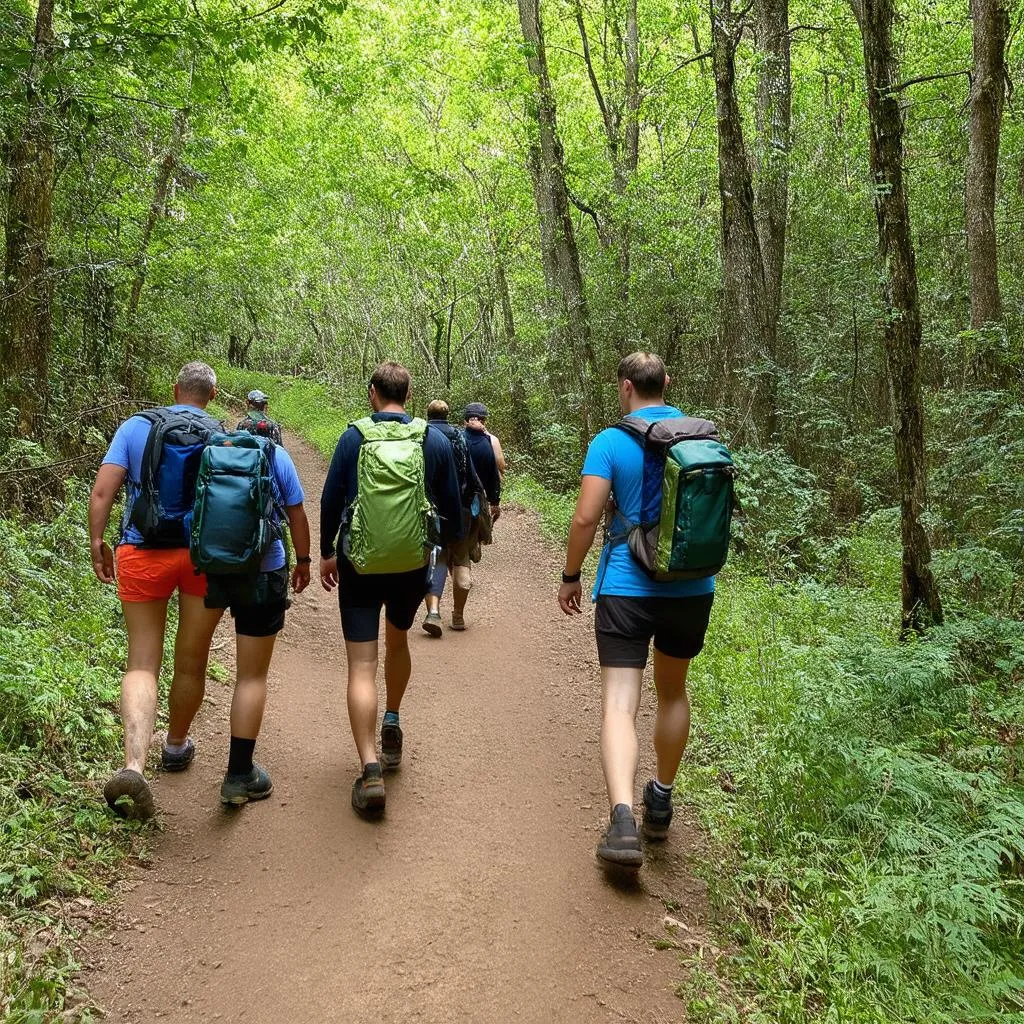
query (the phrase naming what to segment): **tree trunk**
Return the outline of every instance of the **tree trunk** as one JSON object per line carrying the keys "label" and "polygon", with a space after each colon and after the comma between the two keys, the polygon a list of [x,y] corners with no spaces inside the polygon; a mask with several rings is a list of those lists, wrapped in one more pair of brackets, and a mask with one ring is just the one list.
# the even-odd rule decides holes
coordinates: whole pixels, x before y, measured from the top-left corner
{"label": "tree trunk", "polygon": [[[527,52],[527,65],[535,86],[530,104],[530,114],[537,127],[539,145],[531,153],[531,170],[535,175],[535,193],[541,225],[542,242],[547,229],[551,249],[550,255],[563,324],[559,333],[564,338],[578,371],[584,431],[590,437],[592,423],[601,415],[597,360],[591,338],[589,318],[564,171],[563,149],[557,131],[556,105],[548,71],[539,6],[540,0],[518,0],[521,27]],[[564,363],[566,352],[553,353]],[[547,228],[542,223],[548,217]]]}
{"label": "tree trunk", "polygon": [[898,82],[898,64],[891,37],[894,17],[893,0],[850,0],[862,32],[868,103],[871,169],[874,180],[875,207],[886,304],[884,339],[894,416],[896,466],[901,498],[902,584],[902,625],[904,634],[923,631],[930,623],[941,623],[943,615],[939,592],[930,567],[930,542],[920,519],[926,504],[926,477],[920,359],[921,328],[916,267],[908,203],[903,174],[903,119],[894,87]]}
{"label": "tree trunk", "polygon": [[54,0],[40,0],[36,15],[31,61],[27,75],[24,121],[10,150],[3,289],[0,306],[0,377],[5,401],[18,407],[18,431],[25,437],[37,432],[40,418],[46,411],[49,393],[48,369],[53,337],[52,298],[48,249],[51,231],[54,155],[49,123],[49,112],[41,81],[52,60]]}
{"label": "tree trunk", "polygon": [[180,158],[187,128],[187,110],[181,109],[175,113],[171,139],[158,164],[154,180],[153,196],[141,236],[137,253],[133,262],[134,270],[126,317],[127,331],[124,356],[123,381],[130,395],[133,391],[135,374],[135,351],[138,338],[137,312],[147,272],[147,260],[151,238],[158,222],[164,215],[169,187]]}
{"label": "tree trunk", "polygon": [[723,332],[725,362],[732,386],[740,402],[740,417],[734,437],[757,439],[758,428],[765,427],[770,417],[770,391],[755,371],[756,365],[773,359],[775,347],[774,322],[770,315],[766,274],[756,222],[753,186],[735,87],[735,52],[741,29],[740,17],[731,12],[732,0],[710,0],[718,130],[719,186],[722,212]]}
{"label": "tree trunk", "polygon": [[1002,322],[1003,317],[999,287],[995,214],[997,169],[1006,78],[1005,51],[1010,22],[1007,0],[969,0],[973,22],[973,71],[970,98],[969,145],[966,178],[966,224],[970,277],[970,316],[972,329]]}
{"label": "tree trunk", "polygon": [[760,60],[756,93],[757,167],[755,202],[755,219],[764,262],[769,318],[777,326],[781,304],[788,204],[791,108],[790,37],[788,19],[788,0],[756,0],[753,9],[756,28],[756,45]]}

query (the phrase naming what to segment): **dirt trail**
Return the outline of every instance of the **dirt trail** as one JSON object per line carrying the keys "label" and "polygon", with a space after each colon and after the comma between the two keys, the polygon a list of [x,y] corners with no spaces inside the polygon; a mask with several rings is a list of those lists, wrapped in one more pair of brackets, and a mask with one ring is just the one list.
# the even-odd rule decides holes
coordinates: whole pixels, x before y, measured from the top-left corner
{"label": "dirt trail", "polygon": [[[479,569],[467,613],[470,630],[432,641],[416,627],[410,636],[415,670],[402,710],[406,754],[402,771],[388,779],[388,816],[380,823],[364,823],[349,808],[350,785],[358,766],[344,707],[345,664],[336,599],[314,585],[294,603],[272,667],[270,701],[256,757],[272,772],[276,792],[265,802],[226,812],[217,801],[227,748],[228,686],[212,681],[197,729],[198,757],[188,773],[160,776],[154,789],[167,827],[147,868],[138,868],[113,930],[90,941],[85,985],[110,1019],[123,1021],[372,1022],[678,1022],[686,1015],[673,990],[682,978],[678,950],[657,950],[667,900],[678,904],[684,943],[700,940],[706,911],[704,891],[689,869],[695,834],[682,820],[673,837],[651,856],[633,888],[611,886],[595,863],[593,849],[607,813],[598,755],[599,695],[591,619],[564,620],[553,598],[557,568],[530,515],[506,512]],[[316,453],[293,437],[288,442],[306,489],[316,548],[318,499],[326,468]],[[649,749],[650,699],[646,697],[640,720],[645,750]],[[232,635],[221,626],[222,655],[233,649]],[[450,594],[441,610],[447,622]]]}

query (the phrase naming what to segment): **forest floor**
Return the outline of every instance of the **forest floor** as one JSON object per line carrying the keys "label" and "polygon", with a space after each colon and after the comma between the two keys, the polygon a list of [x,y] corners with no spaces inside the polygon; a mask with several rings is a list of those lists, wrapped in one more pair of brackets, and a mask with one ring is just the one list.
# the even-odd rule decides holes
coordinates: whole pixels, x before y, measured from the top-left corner
{"label": "forest floor", "polygon": [[[345,712],[345,660],[336,600],[315,582],[293,605],[272,666],[270,700],[256,755],[276,781],[272,798],[228,812],[217,799],[227,751],[230,685],[211,681],[197,728],[198,757],[188,773],[159,776],[154,788],[164,823],[150,861],[135,868],[107,928],[87,942],[82,983],[109,1019],[128,1021],[369,1022],[679,1022],[686,1012],[675,991],[685,975],[679,960],[706,947],[707,893],[690,868],[701,852],[699,831],[681,814],[667,843],[648,852],[646,865],[632,885],[607,880],[592,854],[607,813],[598,746],[600,695],[590,616],[566,620],[554,600],[557,565],[531,514],[508,510],[496,527],[494,545],[485,551],[467,611],[468,631],[431,641],[416,625],[410,635],[414,673],[402,710],[406,757],[399,773],[389,776],[387,814],[377,824],[359,820],[350,807],[350,785],[359,768]],[[316,548],[318,500],[325,473],[322,457],[292,435],[287,441],[304,484]],[[651,766],[652,707],[649,693],[641,711],[642,779]],[[232,669],[230,626],[221,624],[218,655]]]}

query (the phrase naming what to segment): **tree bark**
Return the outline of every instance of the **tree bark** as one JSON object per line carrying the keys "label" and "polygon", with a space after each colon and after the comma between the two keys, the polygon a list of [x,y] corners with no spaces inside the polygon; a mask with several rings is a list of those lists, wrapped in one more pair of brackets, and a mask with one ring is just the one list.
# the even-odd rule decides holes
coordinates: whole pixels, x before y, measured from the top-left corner
{"label": "tree bark", "polygon": [[1007,0],[969,0],[973,22],[973,69],[970,98],[969,137],[965,206],[970,278],[970,316],[972,329],[1002,322],[1003,316],[998,278],[997,240],[995,222],[996,185],[1001,123],[1004,105],[1006,78],[1005,53],[1010,21]]}
{"label": "tree bark", "polygon": [[710,0],[718,134],[719,178],[722,218],[723,307],[722,312],[725,365],[733,391],[740,400],[740,418],[735,436],[757,438],[758,429],[766,426],[770,418],[770,391],[760,376],[750,374],[757,364],[772,360],[775,350],[775,323],[770,314],[766,273],[757,227],[751,170],[743,135],[741,115],[735,89],[735,52],[741,29],[741,19],[732,10],[732,0]]}
{"label": "tree bark", "polygon": [[569,352],[554,353],[562,363],[569,354],[577,368],[583,417],[583,430],[590,436],[592,423],[601,415],[597,360],[591,336],[588,311],[565,178],[563,151],[557,128],[556,105],[548,71],[539,5],[541,0],[517,0],[528,68],[534,84],[530,105],[530,114],[537,127],[538,142],[531,154],[530,165],[535,177],[535,194],[541,226],[542,248],[546,230],[550,246],[549,256],[563,324],[556,337],[562,336]]}
{"label": "tree bark", "polygon": [[49,244],[52,221],[52,198],[54,178],[54,153],[49,121],[49,110],[41,80],[52,62],[54,0],[40,0],[36,14],[31,60],[27,74],[24,120],[10,150],[3,289],[0,307],[0,380],[5,400],[18,408],[18,430],[24,437],[36,433],[48,403],[49,389],[48,372],[53,336],[52,311],[52,286],[49,270]]}
{"label": "tree bark", "polygon": [[884,341],[893,407],[897,477],[901,499],[902,581],[902,633],[921,632],[930,624],[942,622],[943,614],[939,591],[930,567],[931,555],[929,539],[920,518],[927,501],[920,357],[921,329],[916,265],[908,203],[903,174],[903,120],[895,87],[898,83],[898,63],[892,40],[894,13],[893,0],[850,0],[862,34],[868,105],[871,169],[874,181],[875,207],[886,308]]}
{"label": "tree bark", "polygon": [[755,0],[753,10],[755,22],[756,46],[760,58],[756,93],[757,165],[755,200],[755,219],[764,262],[769,318],[777,326],[781,303],[788,203],[789,162],[791,139],[791,72],[788,0]]}
{"label": "tree bark", "polygon": [[157,166],[154,182],[152,201],[145,221],[136,256],[133,261],[134,271],[127,310],[123,379],[129,393],[133,391],[135,374],[135,352],[138,336],[137,313],[147,273],[147,260],[151,238],[158,222],[164,216],[169,188],[176,168],[180,159],[187,127],[188,113],[186,109],[179,109],[175,114],[171,138]]}

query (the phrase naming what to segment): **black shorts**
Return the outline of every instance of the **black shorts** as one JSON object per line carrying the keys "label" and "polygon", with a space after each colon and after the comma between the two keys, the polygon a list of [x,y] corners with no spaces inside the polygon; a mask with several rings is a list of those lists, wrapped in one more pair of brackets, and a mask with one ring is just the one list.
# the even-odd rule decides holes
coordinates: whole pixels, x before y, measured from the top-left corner
{"label": "black shorts", "polygon": [[403,573],[377,574],[359,574],[345,557],[338,554],[339,598],[343,634],[346,641],[359,643],[378,640],[381,608],[385,608],[386,619],[397,629],[405,631],[412,627],[420,605],[426,595],[429,581],[429,566]]}
{"label": "black shorts", "polygon": [[254,637],[267,637],[275,635],[284,628],[286,610],[291,606],[288,596],[289,573],[286,567],[253,575],[207,575],[206,608],[229,608],[235,622],[235,632],[240,635]]}
{"label": "black shorts", "polygon": [[596,607],[595,622],[599,662],[602,667],[646,667],[652,637],[656,650],[665,655],[681,659],[691,659],[701,651],[709,621],[714,593],[685,597],[647,597],[599,596]]}

